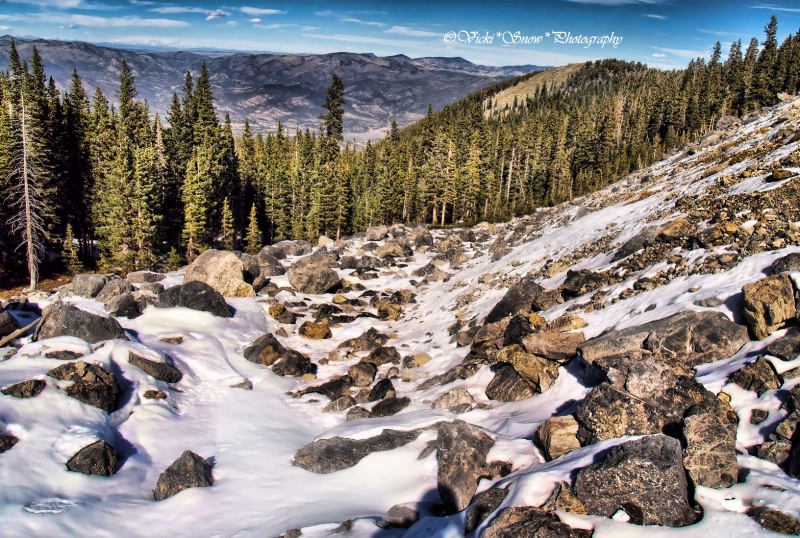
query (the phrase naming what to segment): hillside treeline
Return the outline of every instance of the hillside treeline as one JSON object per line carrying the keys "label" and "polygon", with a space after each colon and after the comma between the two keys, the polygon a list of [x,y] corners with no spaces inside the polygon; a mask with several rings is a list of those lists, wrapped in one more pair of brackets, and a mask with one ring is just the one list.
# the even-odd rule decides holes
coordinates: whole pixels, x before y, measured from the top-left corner
{"label": "hillside treeline", "polygon": [[[505,219],[591,192],[657,160],[675,148],[708,132],[725,115],[741,116],[776,103],[779,91],[796,95],[800,81],[800,31],[779,43],[775,16],[765,28],[765,41],[734,42],[725,58],[717,42],[710,59],[694,59],[684,70],[662,71],[637,63],[609,60],[585,63],[560,85],[543,86],[526,99],[498,109],[494,96],[510,84],[506,82],[472,95],[404,129],[393,128],[382,141],[359,148],[343,140],[342,123],[347,83],[334,75],[323,104],[320,130],[254,134],[247,123],[240,136],[235,137],[228,117],[220,121],[214,105],[211,76],[204,65],[199,74],[188,73],[165,118],[151,116],[146,101],[137,100],[135,75],[124,61],[120,64],[119,87],[112,99],[98,90],[89,96],[76,70],[67,91],[58,91],[35,48],[30,59],[21,59],[12,42],[9,69],[0,75],[0,177],[6,178],[0,210],[0,232],[0,260],[6,269],[24,270],[26,241],[25,211],[37,214],[41,246],[36,253],[62,252],[69,269],[76,272],[85,266],[112,271],[179,266],[207,248],[233,248],[257,251],[262,245],[289,238],[340,237],[376,224],[421,222],[439,226]],[[32,195],[26,206],[22,192]]]}

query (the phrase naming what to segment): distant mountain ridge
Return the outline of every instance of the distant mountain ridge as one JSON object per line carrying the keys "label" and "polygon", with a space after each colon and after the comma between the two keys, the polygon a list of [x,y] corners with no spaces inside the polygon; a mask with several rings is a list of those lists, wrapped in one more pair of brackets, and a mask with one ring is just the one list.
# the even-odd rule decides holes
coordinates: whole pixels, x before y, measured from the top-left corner
{"label": "distant mountain ridge", "polygon": [[[429,57],[414,59],[404,55],[380,57],[368,53],[288,54],[215,53],[204,51],[163,51],[124,49],[74,41],[14,39],[22,59],[30,59],[34,45],[42,57],[47,71],[62,89],[68,84],[73,68],[77,68],[90,93],[98,86],[112,101],[118,84],[118,75],[123,58],[132,66],[140,98],[147,99],[152,111],[165,116],[174,90],[180,92],[186,71],[197,73],[203,60],[207,63],[219,112],[229,112],[234,124],[242,125],[246,117],[257,131],[275,130],[280,120],[287,129],[317,129],[325,91],[334,72],[344,79],[346,87],[345,135],[347,139],[363,140],[382,137],[394,119],[402,127],[424,116],[429,103],[437,109],[494,83],[546,68],[534,65],[498,67],[476,65],[462,58]],[[0,41],[0,67],[7,68],[11,36],[1,36]]]}

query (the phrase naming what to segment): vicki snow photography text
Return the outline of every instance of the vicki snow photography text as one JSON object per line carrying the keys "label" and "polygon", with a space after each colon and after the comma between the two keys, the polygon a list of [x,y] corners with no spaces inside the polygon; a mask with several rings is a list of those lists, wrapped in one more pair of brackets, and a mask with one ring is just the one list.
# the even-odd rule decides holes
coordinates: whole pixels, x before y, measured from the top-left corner
{"label": "vicki snow photography text", "polygon": [[604,35],[594,35],[574,34],[568,31],[550,31],[540,35],[527,34],[520,31],[500,31],[496,32],[459,30],[447,32],[442,39],[448,44],[459,43],[474,45],[535,45],[543,43],[552,43],[558,45],[571,45],[585,48],[596,47],[604,48],[608,46],[616,48],[623,42],[623,36],[618,36],[614,32]]}

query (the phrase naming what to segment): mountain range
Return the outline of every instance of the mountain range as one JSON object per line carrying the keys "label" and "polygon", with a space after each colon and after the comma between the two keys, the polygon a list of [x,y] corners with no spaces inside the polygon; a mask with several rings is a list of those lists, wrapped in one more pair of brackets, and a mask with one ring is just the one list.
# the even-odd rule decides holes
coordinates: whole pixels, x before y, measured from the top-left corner
{"label": "mountain range", "polygon": [[[187,70],[197,75],[203,62],[207,64],[220,114],[229,113],[235,127],[241,126],[247,118],[256,131],[274,131],[280,121],[289,129],[318,129],[322,103],[333,72],[343,78],[346,89],[345,138],[360,140],[380,138],[395,120],[401,128],[424,116],[429,105],[437,109],[494,83],[545,68],[537,65],[526,65],[499,67],[477,65],[461,58],[427,57],[414,59],[404,55],[381,57],[370,54],[342,53],[322,54],[264,54],[197,51],[193,52],[121,49],[74,41],[14,38],[21,58],[29,60],[35,45],[42,58],[47,72],[62,90],[68,85],[73,69],[77,68],[89,92],[98,87],[113,101],[123,58],[133,68],[139,97],[147,100],[153,112],[165,116],[173,91],[180,93]],[[0,65],[8,65],[11,36],[2,36],[0,40]]]}

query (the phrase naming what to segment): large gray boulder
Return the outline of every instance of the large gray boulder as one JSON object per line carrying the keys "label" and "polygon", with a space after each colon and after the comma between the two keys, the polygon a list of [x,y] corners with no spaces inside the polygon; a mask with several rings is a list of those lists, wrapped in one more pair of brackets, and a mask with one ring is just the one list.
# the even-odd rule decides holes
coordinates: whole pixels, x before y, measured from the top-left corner
{"label": "large gray boulder", "polygon": [[160,475],[153,493],[154,499],[160,501],[175,495],[186,489],[196,487],[208,487],[213,485],[212,465],[206,460],[193,452],[187,450]]}
{"label": "large gray boulder", "polygon": [[159,282],[165,279],[166,275],[162,273],[147,271],[137,271],[126,274],[126,278],[127,280],[133,283],[154,283]]}
{"label": "large gray boulder", "polygon": [[106,304],[113,298],[124,294],[131,293],[135,290],[131,282],[125,279],[120,279],[116,278],[109,281],[97,295],[95,299],[105,304]]}
{"label": "large gray boulder", "polygon": [[438,459],[437,485],[440,498],[447,513],[452,514],[464,510],[469,504],[476,490],[479,479],[487,474],[488,465],[486,459],[489,451],[494,445],[494,440],[478,428],[460,420],[452,422],[440,424],[436,444]]}
{"label": "large gray boulder", "polygon": [[260,273],[262,277],[279,276],[285,274],[286,270],[277,257],[274,255],[272,247],[264,247],[256,257],[260,268]]}
{"label": "large gray boulder", "polygon": [[312,255],[301,258],[293,263],[288,272],[288,276],[289,282],[294,289],[300,293],[315,294],[321,294],[333,290],[340,285],[341,280],[336,272],[328,266],[328,260],[323,257],[317,257]]}
{"label": "large gray boulder", "polygon": [[255,292],[251,284],[256,276],[251,274],[252,268],[245,272],[245,263],[236,253],[229,251],[212,250],[203,251],[185,270],[184,282],[199,281],[207,284],[224,296],[231,297],[255,297]]}
{"label": "large gray boulder", "polygon": [[34,336],[35,341],[62,336],[74,336],[93,344],[106,340],[127,338],[120,324],[113,317],[106,317],[90,313],[70,304],[52,304],[44,310],[42,320]]}
{"label": "large gray boulder", "polygon": [[582,502],[589,514],[610,517],[622,509],[629,517],[631,523],[639,525],[660,525],[678,527],[690,525],[698,521],[700,517],[690,504],[688,494],[688,484],[683,466],[680,441],[662,434],[657,434],[621,444],[611,449],[602,460],[579,471],[574,484],[575,495]]}
{"label": "large gray boulder", "polygon": [[308,471],[319,474],[327,474],[352,467],[359,463],[362,459],[371,453],[390,450],[403,446],[415,440],[423,430],[400,431],[385,429],[379,435],[365,439],[352,439],[337,437],[316,440],[300,449],[295,455],[292,464]]}
{"label": "large gray boulder", "polygon": [[243,354],[248,361],[266,366],[270,366],[276,362],[282,355],[286,353],[286,349],[277,339],[272,333],[266,333],[252,342],[249,346],[244,349]]}
{"label": "large gray boulder", "polygon": [[222,294],[215,290],[208,284],[198,281],[193,281],[169,288],[159,294],[156,306],[164,308],[171,307],[183,307],[195,310],[208,312],[216,316],[228,318],[234,317]]}
{"label": "large gray boulder", "polygon": [[484,323],[494,323],[508,316],[514,316],[520,314],[526,315],[531,312],[533,302],[537,297],[545,292],[545,289],[536,282],[535,278],[531,276],[526,276],[507,291],[505,295],[493,308],[485,318]]}
{"label": "large gray boulder", "polygon": [[0,338],[8,335],[21,328],[16,318],[6,311],[0,311]]}
{"label": "large gray boulder", "polygon": [[78,274],[80,275],[75,275],[71,284],[71,291],[76,295],[88,298],[95,298],[107,283],[109,279],[106,275],[98,274]]}
{"label": "large gray boulder", "polygon": [[99,440],[78,451],[66,464],[68,470],[89,475],[107,476],[111,476],[116,473],[117,464],[119,456],[114,448],[103,440]]}

